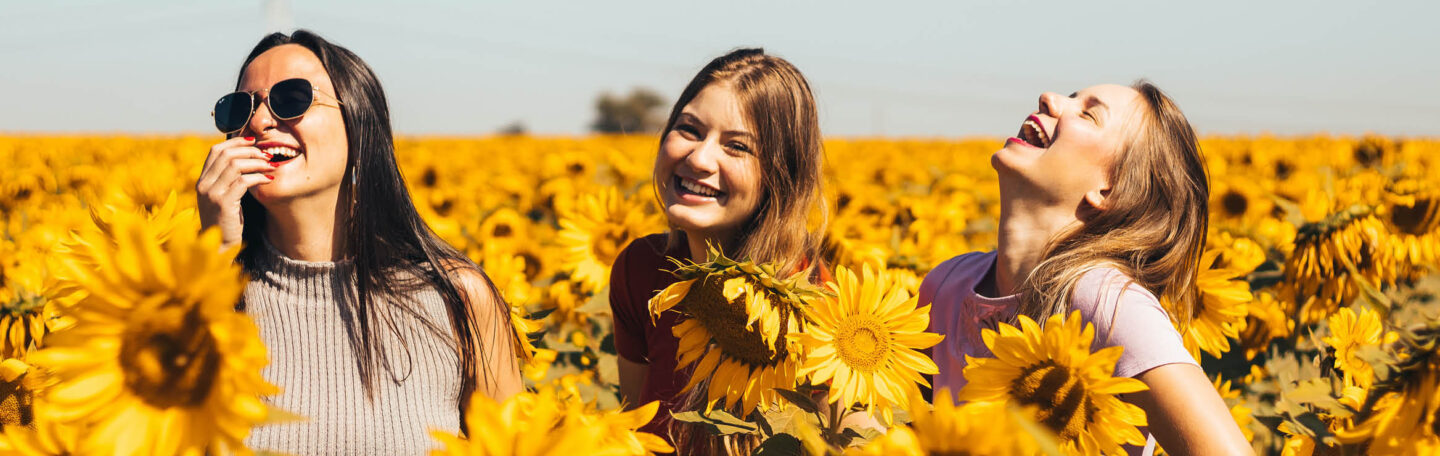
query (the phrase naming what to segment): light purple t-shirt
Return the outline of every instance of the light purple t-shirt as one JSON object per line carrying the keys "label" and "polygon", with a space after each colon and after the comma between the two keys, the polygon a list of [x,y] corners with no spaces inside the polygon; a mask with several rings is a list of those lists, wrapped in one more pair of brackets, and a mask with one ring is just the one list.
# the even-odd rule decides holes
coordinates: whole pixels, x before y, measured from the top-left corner
{"label": "light purple t-shirt", "polygon": [[[1154,295],[1114,268],[1101,268],[1085,273],[1073,289],[1070,311],[1080,311],[1083,319],[1096,326],[1091,350],[1120,345],[1124,350],[1115,367],[1114,375],[1118,377],[1134,377],[1156,367],[1168,364],[1183,363],[1198,365],[1185,348],[1181,337]],[[1018,297],[1014,295],[991,299],[976,293],[975,287],[993,267],[996,256],[994,251],[965,254],[948,260],[927,274],[919,290],[919,305],[931,304],[929,331],[944,335],[945,339],[931,350],[939,371],[934,380],[934,390],[947,388],[956,393],[967,383],[963,373],[966,355],[974,357],[994,357],[980,338],[981,321],[1007,318],[1018,304]]]}

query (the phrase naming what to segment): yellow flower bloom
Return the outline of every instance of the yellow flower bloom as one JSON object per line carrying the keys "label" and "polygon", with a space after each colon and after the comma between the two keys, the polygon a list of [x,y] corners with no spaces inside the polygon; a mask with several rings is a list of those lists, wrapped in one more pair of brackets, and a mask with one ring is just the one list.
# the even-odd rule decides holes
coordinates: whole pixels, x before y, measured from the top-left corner
{"label": "yellow flower bloom", "polygon": [[430,453],[435,456],[507,456],[644,455],[674,451],[658,436],[634,430],[652,419],[658,408],[658,401],[627,412],[611,411],[599,412],[590,404],[584,403],[577,395],[548,388],[533,392],[521,392],[499,403],[482,394],[473,395],[465,417],[470,438],[433,429],[430,434],[443,445]]}
{"label": "yellow flower bloom", "polygon": [[917,384],[929,385],[921,374],[938,374],[935,363],[917,351],[936,345],[944,336],[925,332],[929,324],[929,306],[916,308],[916,300],[887,274],[873,272],[867,264],[859,276],[843,266],[836,271],[836,282],[828,285],[835,297],[828,296],[809,307],[806,312],[808,323],[802,333],[790,335],[804,347],[805,362],[799,373],[817,384],[831,382],[830,403],[841,401],[841,405],[847,407],[858,402],[873,413],[877,411],[885,424],[893,422],[892,406],[909,406],[911,398],[920,394]]}
{"label": "yellow flower bloom", "polygon": [[1367,391],[1374,382],[1374,368],[1360,358],[1357,353],[1361,348],[1376,346],[1384,342],[1392,342],[1399,336],[1395,333],[1385,334],[1378,314],[1364,307],[1358,314],[1348,307],[1341,309],[1327,320],[1331,334],[1320,339],[1334,350],[1334,367],[1340,370],[1347,385],[1355,386]]}
{"label": "yellow flower bloom", "polygon": [[1043,329],[1029,317],[1019,316],[1020,328],[1001,323],[998,331],[988,329],[982,330],[982,338],[996,358],[968,358],[964,373],[968,382],[958,395],[961,400],[1011,403],[1035,408],[1036,420],[1055,432],[1066,451],[1090,454],[1121,452],[1121,444],[1143,445],[1146,440],[1136,427],[1147,425],[1144,410],[1122,401],[1116,395],[1146,390],[1146,386],[1137,379],[1111,377],[1123,347],[1108,347],[1092,353],[1090,349],[1094,336],[1094,326],[1082,320],[1078,311],[1063,320],[1061,315],[1050,316]]}
{"label": "yellow flower bloom", "polygon": [[758,406],[764,411],[780,399],[775,388],[791,389],[797,384],[800,344],[785,335],[801,331],[803,296],[813,293],[798,275],[783,279],[778,278],[772,266],[730,260],[712,248],[709,262],[681,267],[674,272],[680,281],[663,290],[648,303],[653,317],[677,307],[687,316],[671,329],[678,340],[676,368],[695,367],[690,379],[683,391],[687,392],[706,381],[707,387],[707,413],[717,400],[724,399],[727,409],[738,410],[738,416],[746,416]]}
{"label": "yellow flower bloom", "polygon": [[1247,306],[1253,299],[1249,284],[1242,278],[1248,271],[1219,268],[1214,266],[1222,250],[1209,250],[1202,256],[1201,264],[1208,266],[1198,274],[1197,283],[1201,298],[1193,310],[1189,325],[1181,329],[1185,346],[1198,361],[1202,350],[1217,358],[1230,350],[1229,339],[1238,337],[1240,328],[1244,326],[1247,313]]}
{"label": "yellow flower bloom", "polygon": [[565,268],[572,272],[572,279],[582,284],[585,291],[592,292],[604,288],[608,283],[610,269],[619,253],[632,240],[662,228],[646,194],[637,194],[630,198],[623,198],[614,187],[607,187],[599,193],[582,195],[573,211],[566,211],[560,220],[559,242],[566,252],[563,262]]}
{"label": "yellow flower bloom", "polygon": [[242,443],[252,427],[266,419],[269,411],[258,396],[278,392],[259,375],[268,360],[257,329],[247,316],[233,310],[246,283],[229,254],[219,254],[219,232],[212,230],[199,237],[194,231],[176,230],[162,243],[160,231],[143,217],[129,212],[115,212],[102,230],[79,235],[64,263],[62,281],[81,290],[82,301],[63,310],[77,321],[72,327],[50,334],[43,349],[31,354],[31,361],[50,372],[54,385],[42,390],[36,420],[86,426],[83,445],[112,445],[115,454],[202,454],[206,452],[247,452]]}

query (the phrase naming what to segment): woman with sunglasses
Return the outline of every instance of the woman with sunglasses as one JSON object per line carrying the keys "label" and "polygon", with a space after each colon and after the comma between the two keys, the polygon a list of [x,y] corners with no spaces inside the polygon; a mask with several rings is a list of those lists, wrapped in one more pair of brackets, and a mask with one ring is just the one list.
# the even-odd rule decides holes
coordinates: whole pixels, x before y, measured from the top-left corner
{"label": "woman with sunglasses", "polygon": [[422,454],[431,447],[430,429],[459,430],[463,410],[472,391],[500,399],[521,389],[515,341],[506,306],[485,274],[470,260],[435,236],[415,210],[397,165],[386,100],[375,74],[355,54],[302,29],[292,35],[272,34],[261,40],[243,63],[235,91],[216,102],[215,124],[229,139],[212,147],[196,184],[202,225],[220,229],[225,249],[243,243],[237,259],[252,278],[238,307],[255,318],[272,363],[261,373],[284,392],[268,399],[270,405],[306,417],[303,421],[257,427],[246,441],[252,448],[296,454]]}

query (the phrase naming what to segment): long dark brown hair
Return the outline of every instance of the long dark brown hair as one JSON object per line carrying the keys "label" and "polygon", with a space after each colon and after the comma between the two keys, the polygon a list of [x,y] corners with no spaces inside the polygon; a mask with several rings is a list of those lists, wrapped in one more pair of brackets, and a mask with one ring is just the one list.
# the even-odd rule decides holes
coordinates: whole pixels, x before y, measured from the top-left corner
{"label": "long dark brown hair", "polygon": [[[379,80],[369,66],[352,52],[303,29],[291,34],[273,33],[263,38],[253,49],[242,65],[237,87],[242,83],[245,68],[258,56],[275,47],[288,44],[303,46],[317,56],[334,84],[348,140],[348,160],[336,210],[348,211],[341,239],[353,263],[354,295],[337,291],[343,321],[367,398],[373,398],[377,372],[383,369],[395,383],[404,380],[410,372],[399,373],[392,360],[397,347],[384,346],[384,331],[388,331],[401,342],[398,353],[412,369],[410,347],[396,322],[415,319],[437,334],[449,333],[422,316],[409,295],[422,286],[432,286],[444,301],[457,342],[462,382],[460,404],[463,409],[482,376],[489,383],[495,379],[477,349],[478,325],[496,322],[480,322],[460,288],[459,271],[466,268],[479,273],[490,290],[497,315],[508,316],[508,308],[487,275],[469,259],[435,235],[417,212],[397,164],[387,102]],[[262,269],[266,209],[248,193],[242,199],[244,246],[237,259],[252,276]],[[514,344],[515,335],[507,318],[492,343]]]}
{"label": "long dark brown hair", "polygon": [[[778,271],[795,271],[814,267],[820,260],[826,207],[823,202],[823,147],[816,106],[808,83],[798,69],[784,59],[767,54],[761,48],[744,48],[732,51],[711,61],[689,82],[673,106],[661,136],[661,144],[674,127],[683,110],[703,89],[716,84],[726,84],[736,95],[756,140],[757,158],[761,165],[760,177],[762,194],[754,215],[738,229],[736,238],[720,241],[728,257],[763,263],[776,263]],[[670,179],[655,177],[654,183],[661,188],[669,184]],[[671,235],[669,241],[672,248],[679,243],[679,236]],[[818,217],[818,229],[810,230],[812,217]]]}
{"label": "long dark brown hair", "polygon": [[[722,83],[735,92],[756,141],[756,157],[761,163],[761,198],[755,213],[737,232],[735,239],[720,240],[727,256],[759,263],[775,263],[777,271],[802,272],[808,277],[825,263],[821,252],[826,215],[822,187],[823,148],[816,106],[808,82],[792,64],[759,48],[736,49],[711,61],[689,82],[673,107],[661,136],[661,144],[674,127],[684,108],[705,88]],[[693,425],[672,421],[671,436],[681,454],[749,454],[760,442],[753,436],[715,437]],[[692,410],[704,403],[708,378],[679,399],[678,404]],[[683,242],[679,232],[672,231],[668,239],[671,250]],[[671,180],[656,175],[657,194]],[[811,221],[819,222],[813,231]]]}
{"label": "long dark brown hair", "polygon": [[1133,85],[1143,100],[1143,113],[1128,142],[1109,169],[1112,185],[1105,209],[1051,241],[1042,260],[1021,284],[1019,313],[1043,323],[1050,315],[1067,312],[1075,285],[1084,273],[1100,267],[1113,267],[1161,299],[1174,322],[1187,326],[1198,303],[1196,279],[1208,229],[1209,181],[1202,152],[1193,129],[1176,104],[1157,87],[1143,79]]}

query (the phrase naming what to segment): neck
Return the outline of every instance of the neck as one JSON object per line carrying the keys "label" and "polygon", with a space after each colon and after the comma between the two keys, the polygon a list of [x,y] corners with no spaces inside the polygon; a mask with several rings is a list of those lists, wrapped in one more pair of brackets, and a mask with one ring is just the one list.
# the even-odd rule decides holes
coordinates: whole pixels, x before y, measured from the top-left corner
{"label": "neck", "polygon": [[[724,239],[726,237],[689,231],[685,231],[687,243],[689,248],[691,260],[697,263],[704,263],[709,259],[708,255],[709,243],[724,248],[729,247],[719,239]],[[733,252],[725,251],[724,253],[728,256],[733,255]]]}
{"label": "neck", "polygon": [[995,292],[1000,295],[1015,294],[1034,269],[1044,258],[1045,251],[1052,239],[1078,221],[1072,211],[1068,213],[1063,209],[1022,201],[1007,199],[1002,194],[997,244],[997,255],[995,267]]}
{"label": "neck", "polygon": [[287,257],[301,261],[324,262],[341,260],[348,256],[342,231],[348,219],[346,212],[337,210],[338,196],[329,198],[299,199],[266,207],[266,236],[270,243]]}

